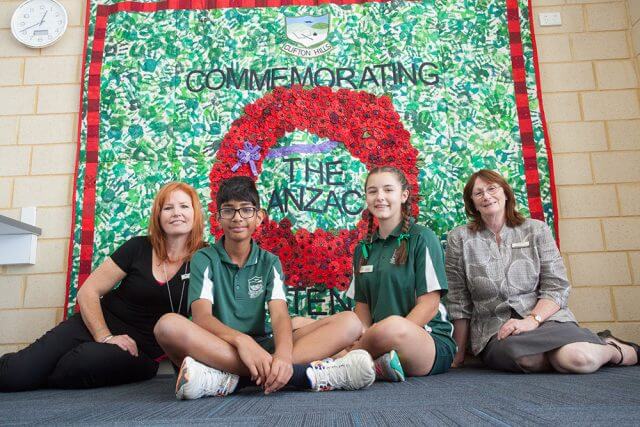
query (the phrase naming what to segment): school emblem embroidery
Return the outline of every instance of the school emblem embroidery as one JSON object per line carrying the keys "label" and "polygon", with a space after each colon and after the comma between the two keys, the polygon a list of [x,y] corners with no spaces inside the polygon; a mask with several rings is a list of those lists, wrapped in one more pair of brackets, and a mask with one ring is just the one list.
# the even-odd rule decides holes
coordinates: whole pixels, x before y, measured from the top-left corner
{"label": "school emblem embroidery", "polygon": [[396,264],[396,258],[397,248],[393,253],[390,259],[390,264]]}
{"label": "school emblem embroidery", "polygon": [[255,298],[259,296],[264,290],[263,281],[262,282],[262,277],[258,276],[255,276],[248,280],[249,297],[251,298]]}
{"label": "school emblem embroidery", "polygon": [[286,43],[282,46],[282,50],[296,56],[310,58],[322,55],[330,51],[334,47],[326,40],[329,34],[330,24],[330,18],[328,14],[320,16],[310,16],[308,15],[296,17],[285,16],[286,37],[291,43]]}

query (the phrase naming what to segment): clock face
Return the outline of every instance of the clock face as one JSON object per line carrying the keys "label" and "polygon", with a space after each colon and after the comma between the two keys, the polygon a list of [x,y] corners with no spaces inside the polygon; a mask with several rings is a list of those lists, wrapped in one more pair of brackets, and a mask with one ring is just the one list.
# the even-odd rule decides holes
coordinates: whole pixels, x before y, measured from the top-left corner
{"label": "clock face", "polygon": [[11,24],[12,33],[17,40],[30,47],[38,48],[50,45],[59,39],[67,28],[67,13],[63,6],[55,0],[28,0],[18,6],[12,17]]}

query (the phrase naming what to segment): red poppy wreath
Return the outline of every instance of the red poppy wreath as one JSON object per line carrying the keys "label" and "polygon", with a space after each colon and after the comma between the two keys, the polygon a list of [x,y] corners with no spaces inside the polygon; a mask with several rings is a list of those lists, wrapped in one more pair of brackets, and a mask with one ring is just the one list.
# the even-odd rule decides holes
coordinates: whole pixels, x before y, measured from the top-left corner
{"label": "red poppy wreath", "polygon": [[[352,156],[360,160],[370,170],[376,166],[393,165],[402,170],[408,178],[412,194],[418,195],[416,160],[418,152],[410,143],[410,134],[404,127],[388,96],[378,97],[367,92],[342,89],[335,91],[328,87],[317,87],[310,89],[297,85],[289,88],[278,87],[260,99],[245,106],[243,115],[234,122],[223,140],[210,173],[211,201],[209,207],[211,228],[217,239],[222,235],[216,216],[215,196],[222,181],[236,175],[251,176],[255,181],[261,172],[263,159],[287,132],[304,131],[342,143]],[[318,285],[345,290],[350,283],[352,254],[358,242],[366,233],[368,212],[364,212],[355,229],[331,230],[318,229],[312,232],[302,228],[292,232],[291,223],[287,218],[277,222],[267,218],[253,236],[261,247],[280,257],[288,286],[307,287]],[[418,208],[415,202],[413,215],[417,215]]]}

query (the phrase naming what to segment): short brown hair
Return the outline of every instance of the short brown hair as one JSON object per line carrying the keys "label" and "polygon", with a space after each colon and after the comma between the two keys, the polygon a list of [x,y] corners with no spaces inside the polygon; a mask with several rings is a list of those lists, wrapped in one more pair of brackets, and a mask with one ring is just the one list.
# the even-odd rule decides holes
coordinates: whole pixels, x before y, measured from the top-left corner
{"label": "short brown hair", "polygon": [[506,224],[510,227],[514,227],[520,225],[525,221],[525,217],[521,213],[516,210],[515,196],[512,188],[500,174],[494,171],[485,169],[481,169],[471,175],[466,184],[463,191],[463,195],[465,208],[465,212],[470,221],[469,228],[474,232],[484,229],[485,225],[480,213],[475,207],[472,196],[473,189],[476,179],[480,178],[488,183],[499,185],[504,191],[506,200],[505,204]]}
{"label": "short brown hair", "polygon": [[190,197],[194,212],[193,223],[193,227],[187,241],[187,255],[186,259],[190,259],[195,252],[205,246],[206,246],[203,240],[204,222],[201,203],[195,189],[186,183],[178,182],[169,182],[162,187],[158,192],[154,200],[150,219],[148,229],[149,238],[154,251],[159,258],[163,261],[168,259],[166,244],[166,233],[162,229],[160,223],[160,216],[162,208],[167,199],[172,192],[178,190],[182,191]]}

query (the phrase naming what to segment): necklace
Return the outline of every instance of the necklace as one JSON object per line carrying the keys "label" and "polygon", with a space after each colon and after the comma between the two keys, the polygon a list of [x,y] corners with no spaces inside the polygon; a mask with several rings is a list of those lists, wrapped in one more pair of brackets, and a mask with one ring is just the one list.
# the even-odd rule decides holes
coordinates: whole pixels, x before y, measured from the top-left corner
{"label": "necklace", "polygon": [[177,311],[174,308],[170,289],[170,285],[167,274],[165,262],[163,260],[162,264],[165,280],[169,297],[170,304],[172,313],[179,313],[182,304],[184,291],[186,282],[186,276],[188,275],[189,267],[189,262],[187,261],[185,265],[185,273],[181,276],[183,277],[182,282],[182,286],[179,303]]}

